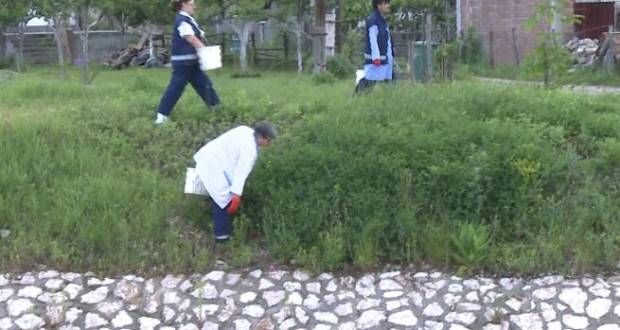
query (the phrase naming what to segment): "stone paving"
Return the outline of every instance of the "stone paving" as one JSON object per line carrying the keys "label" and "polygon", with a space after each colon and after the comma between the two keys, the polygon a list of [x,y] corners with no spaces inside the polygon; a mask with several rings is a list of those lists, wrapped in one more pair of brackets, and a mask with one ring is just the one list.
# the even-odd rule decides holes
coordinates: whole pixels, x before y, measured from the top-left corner
{"label": "stone paving", "polygon": [[19,274],[0,274],[0,330],[25,329],[161,329],[202,330],[221,329],[426,329],[430,330],[497,329],[579,329],[620,330],[620,277],[568,278],[557,275],[530,279],[514,278],[461,278],[438,272],[395,271],[362,275],[358,277],[336,276],[326,273],[313,277],[302,271],[291,272],[282,270],[264,271],[258,269],[241,273],[218,271],[188,276],[176,275],[147,279],[132,275],[116,278],[97,278],[92,274],[62,273],[54,271]]}

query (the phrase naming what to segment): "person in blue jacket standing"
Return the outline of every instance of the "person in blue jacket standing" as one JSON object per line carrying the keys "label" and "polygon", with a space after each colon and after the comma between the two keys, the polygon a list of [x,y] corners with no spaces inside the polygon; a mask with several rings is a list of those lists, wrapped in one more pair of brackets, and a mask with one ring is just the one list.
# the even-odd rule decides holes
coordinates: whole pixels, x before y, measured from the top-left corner
{"label": "person in blue jacket standing", "polygon": [[368,17],[366,23],[366,31],[364,59],[364,77],[358,83],[356,87],[356,92],[361,92],[372,86],[378,82],[390,82],[393,78],[393,59],[394,55],[392,39],[388,25],[383,15],[390,12],[390,0],[372,0],[373,10]]}
{"label": "person in blue jacket standing", "polygon": [[176,14],[172,36],[171,51],[172,76],[170,82],[161,99],[157,112],[156,125],[168,121],[171,111],[181,96],[186,85],[190,83],[195,90],[209,107],[214,107],[220,103],[219,97],[213,87],[212,83],[204,71],[206,67],[206,49],[203,41],[204,33],[193,17],[195,6],[194,0],[171,0],[172,7]]}

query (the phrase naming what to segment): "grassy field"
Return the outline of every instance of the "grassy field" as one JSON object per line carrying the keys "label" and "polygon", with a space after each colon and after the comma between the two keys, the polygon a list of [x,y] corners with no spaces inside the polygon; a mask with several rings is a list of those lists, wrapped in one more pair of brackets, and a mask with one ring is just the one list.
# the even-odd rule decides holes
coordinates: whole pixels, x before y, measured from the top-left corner
{"label": "grassy field", "polygon": [[[207,270],[218,256],[235,268],[268,262],[294,263],[315,270],[376,267],[386,263],[427,263],[468,273],[484,270],[499,273],[574,272],[608,270],[617,265],[620,243],[620,125],[620,96],[586,97],[528,87],[493,86],[470,82],[414,87],[406,83],[380,87],[368,96],[352,97],[352,81],[325,82],[291,73],[264,73],[260,78],[232,79],[226,70],[211,74],[224,105],[216,112],[208,110],[189,87],[173,113],[172,123],[156,128],[153,123],[156,106],[170,76],[167,70],[101,71],[91,86],[80,86],[78,71],[61,80],[54,68],[34,70],[0,82],[0,229],[10,230],[10,236],[0,240],[0,270],[28,270],[39,265],[75,271],[88,270],[107,272],[186,272]],[[270,148],[264,151],[248,181],[240,216],[235,219],[235,240],[223,251],[213,252],[209,210],[202,199],[182,194],[185,167],[194,165],[190,157],[205,142],[232,127],[265,119],[274,122],[283,134]]]}
{"label": "grassy field", "polygon": [[[554,77],[551,83],[563,85],[594,85],[603,86],[620,87],[620,72],[606,72],[599,69],[579,69],[560,77]],[[514,66],[498,66],[494,69],[487,67],[481,67],[475,70],[477,76],[496,78],[520,80],[533,81],[543,81],[542,75],[534,75],[518,68]]]}

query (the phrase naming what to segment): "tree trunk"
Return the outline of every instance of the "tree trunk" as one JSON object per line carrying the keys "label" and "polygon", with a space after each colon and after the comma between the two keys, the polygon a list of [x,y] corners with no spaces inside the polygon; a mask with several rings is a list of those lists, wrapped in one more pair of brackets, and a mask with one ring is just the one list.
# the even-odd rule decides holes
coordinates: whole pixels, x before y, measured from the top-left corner
{"label": "tree trunk", "polygon": [[57,48],[58,62],[60,69],[60,73],[61,77],[66,77],[65,60],[66,56],[65,52],[68,47],[67,42],[67,33],[64,18],[60,16],[56,16],[52,18],[53,27],[52,25],[53,30]]}
{"label": "tree trunk", "polygon": [[341,22],[342,20],[342,11],[341,7],[342,5],[342,1],[340,0],[336,0],[335,15],[335,52],[336,54],[340,54],[342,49],[343,41],[343,35],[344,35]]}
{"label": "tree trunk", "polygon": [[248,68],[247,55],[247,46],[249,39],[250,35],[250,31],[254,24],[254,22],[242,22],[238,23],[233,23],[233,29],[239,37],[240,41],[240,68],[241,72],[247,72]]}
{"label": "tree trunk", "polygon": [[326,66],[325,61],[325,38],[326,34],[325,27],[326,4],[325,0],[315,0],[315,25],[313,29],[313,44],[314,64],[314,68],[313,72],[316,74],[324,71]]}
{"label": "tree trunk", "polygon": [[24,36],[25,22],[20,22],[18,25],[18,50],[16,58],[16,70],[17,72],[21,72],[23,68],[23,64],[24,54],[23,50]]}
{"label": "tree trunk", "polygon": [[81,12],[82,20],[81,18],[82,26],[82,33],[81,37],[82,41],[82,74],[83,84],[88,86],[89,82],[89,25],[90,23],[88,17],[88,13],[89,9],[88,5],[84,5]]}
{"label": "tree trunk", "polygon": [[433,75],[432,42],[432,26],[433,22],[432,18],[432,14],[428,13],[426,16],[425,31],[426,53],[426,78],[428,81],[432,80]]}
{"label": "tree trunk", "polygon": [[297,67],[297,71],[300,75],[303,71],[303,35],[304,27],[303,16],[298,16],[296,23],[296,47]]}
{"label": "tree trunk", "polygon": [[128,20],[126,15],[124,14],[126,13],[122,13],[121,16],[120,24],[121,32],[121,42],[120,49],[122,49],[126,47],[126,40],[127,22]]}

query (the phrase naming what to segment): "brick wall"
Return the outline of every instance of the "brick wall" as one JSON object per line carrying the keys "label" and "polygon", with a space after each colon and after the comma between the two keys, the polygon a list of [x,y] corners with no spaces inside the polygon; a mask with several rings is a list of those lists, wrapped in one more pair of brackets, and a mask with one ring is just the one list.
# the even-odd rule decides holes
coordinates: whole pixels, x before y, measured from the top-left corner
{"label": "brick wall", "polygon": [[[496,64],[516,64],[516,54],[513,44],[513,27],[515,31],[515,36],[519,57],[522,63],[525,54],[535,46],[535,33],[524,29],[523,22],[533,15],[534,6],[540,0],[461,0],[462,26],[463,31],[467,31],[469,26],[475,27],[479,34],[484,48],[484,53],[493,58]],[[566,33],[572,32],[572,26],[566,26],[561,29]],[[491,49],[490,45],[491,34],[493,40]]]}

